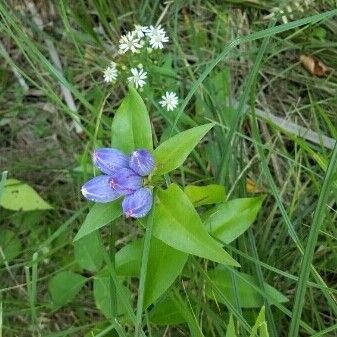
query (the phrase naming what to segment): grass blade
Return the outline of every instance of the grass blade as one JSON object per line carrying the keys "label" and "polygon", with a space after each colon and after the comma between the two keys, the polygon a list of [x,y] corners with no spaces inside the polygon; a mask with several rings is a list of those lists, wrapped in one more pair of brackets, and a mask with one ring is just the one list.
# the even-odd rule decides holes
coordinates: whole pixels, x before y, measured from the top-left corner
{"label": "grass blade", "polygon": [[320,228],[325,216],[326,205],[330,190],[331,190],[331,183],[337,168],[337,145],[335,145],[326,173],[320,193],[317,205],[309,235],[302,262],[300,269],[298,285],[296,290],[295,301],[293,309],[293,313],[288,336],[291,337],[295,337],[298,335],[299,325],[304,303],[307,284],[310,272],[310,268]]}

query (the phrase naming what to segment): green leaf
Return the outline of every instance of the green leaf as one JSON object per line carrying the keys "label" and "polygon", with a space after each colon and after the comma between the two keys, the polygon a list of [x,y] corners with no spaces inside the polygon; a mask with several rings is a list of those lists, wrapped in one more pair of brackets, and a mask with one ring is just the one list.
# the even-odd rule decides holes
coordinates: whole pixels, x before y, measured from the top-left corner
{"label": "green leaf", "polygon": [[255,221],[257,214],[261,207],[264,197],[256,197],[254,198],[244,198],[231,200],[219,205],[215,206],[214,210],[205,222],[206,227],[212,236],[228,244],[234,240],[247,230],[251,224]]}
{"label": "green leaf", "polygon": [[116,273],[120,276],[139,277],[140,271],[142,253],[143,243],[143,239],[141,238],[129,243],[122,248],[116,253],[115,258],[115,265]]}
{"label": "green leaf", "polygon": [[[93,291],[96,307],[103,313],[106,318],[111,319],[112,317],[112,310],[111,303],[113,303],[111,289],[110,284],[111,280],[106,270],[105,272],[95,276],[94,281],[94,287]],[[119,315],[125,312],[124,308],[121,304],[122,302],[119,297],[122,295],[117,294],[117,314]],[[124,289],[123,295],[127,294],[127,296],[131,301],[131,294],[128,288],[122,286]]]}
{"label": "green leaf", "polygon": [[[98,323],[85,334],[84,337],[94,337],[98,336],[111,337],[118,337],[120,336],[116,331],[107,321],[103,321]],[[66,335],[63,334],[63,336],[62,335],[56,336],[58,335],[49,335],[49,337],[62,337]],[[76,328],[79,330],[83,330],[83,327],[79,327],[81,328]],[[67,335],[68,330],[65,334]],[[111,331],[106,331],[109,329]]]}
{"label": "green leaf", "polygon": [[0,242],[0,247],[2,250],[5,260],[4,259],[1,253],[0,258],[0,265],[2,265],[5,261],[9,262],[12,260],[21,253],[21,249],[22,249],[20,240],[19,239],[14,232],[6,229],[1,229]]}
{"label": "green leaf", "polygon": [[206,134],[214,125],[213,123],[209,123],[201,126],[195,127],[180,133],[170,138],[161,144],[156,148],[154,152],[154,156],[156,161],[156,168],[154,172],[155,175],[162,175],[175,169],[182,165],[185,160],[195,147]]}
{"label": "green leaf", "polygon": [[164,325],[175,325],[183,323],[186,321],[179,308],[177,308],[176,302],[172,300],[172,295],[168,295],[160,301],[156,303],[153,309],[150,313],[150,321],[155,324]]}
{"label": "green leaf", "polygon": [[62,271],[54,276],[49,282],[48,287],[53,303],[56,307],[60,307],[72,301],[79,292],[83,286],[86,281],[85,277],[76,273],[69,271]]}
{"label": "green leaf", "polygon": [[267,327],[267,323],[265,319],[265,307],[263,306],[260,311],[260,312],[252,329],[252,331],[249,337],[269,337],[268,329]]}
{"label": "green leaf", "polygon": [[[172,284],[180,274],[188,258],[188,254],[184,253],[169,246],[154,237],[151,237],[146,284],[145,286],[144,307],[147,307],[158,299]],[[116,253],[116,271],[119,276],[128,276],[139,277],[143,245],[143,237],[128,244]]]}
{"label": "green leaf", "polygon": [[232,315],[231,313],[229,322],[228,324],[226,333],[226,337],[237,337],[237,333],[236,335],[234,320]]}
{"label": "green leaf", "polygon": [[[264,299],[253,286],[258,287],[258,284],[253,277],[245,273],[239,273],[240,277],[234,274],[232,275],[236,280],[236,284],[238,291],[238,296],[241,308],[260,308],[264,303]],[[235,295],[233,290],[232,279],[229,271],[222,269],[221,266],[207,272],[210,278],[214,283],[222,292],[224,297],[235,306]],[[289,301],[286,297],[276,289],[266,283],[264,283],[266,294],[270,298],[271,298],[278,303],[283,303]],[[211,299],[216,299],[219,303],[224,303],[221,297],[216,295],[211,289],[210,286],[206,285],[206,295]]]}
{"label": "green leaf", "polygon": [[198,186],[190,185],[186,186],[184,192],[189,198],[192,202],[195,207],[198,207],[203,205],[216,204],[224,201],[226,194],[224,185],[211,184],[204,186]]}
{"label": "green leaf", "polygon": [[145,148],[151,151],[153,150],[151,125],[148,112],[144,103],[137,91],[133,88],[129,86],[129,93],[123,100],[113,119],[111,130],[111,145],[127,153],[131,153],[134,149]]}
{"label": "green leaf", "polygon": [[175,249],[152,236],[151,241],[146,282],[144,300],[144,307],[146,308],[160,297],[173,283],[180,274],[188,258],[188,254],[187,254]]}
{"label": "green leaf", "polygon": [[212,260],[219,263],[236,266],[240,266],[228,253],[223,250],[221,245],[209,235],[206,229],[203,225],[199,216],[191,202],[181,189],[175,184],[171,184],[167,190],[159,190],[157,194],[158,199],[154,208],[154,220],[153,235],[164,242],[168,245],[183,252],[195,255]]}
{"label": "green leaf", "polygon": [[0,205],[5,208],[11,210],[18,211],[22,211],[43,210],[52,209],[52,207],[40,197],[36,191],[28,185],[19,181],[15,179],[7,179],[1,200]]}
{"label": "green leaf", "polygon": [[98,271],[102,267],[103,259],[104,259],[102,250],[103,248],[100,241],[98,232],[96,231],[78,240],[74,244],[74,252],[75,258],[78,264],[83,268],[92,272]]}
{"label": "green leaf", "polygon": [[103,204],[97,203],[93,205],[74,239],[74,241],[78,240],[104,226],[111,222],[120,216],[122,213],[121,203],[120,200],[117,200],[112,202]]}

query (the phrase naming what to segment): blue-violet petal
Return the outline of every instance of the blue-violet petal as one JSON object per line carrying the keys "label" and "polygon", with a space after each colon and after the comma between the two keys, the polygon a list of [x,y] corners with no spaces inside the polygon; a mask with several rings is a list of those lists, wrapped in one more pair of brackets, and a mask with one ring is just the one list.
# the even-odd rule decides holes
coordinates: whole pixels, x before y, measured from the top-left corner
{"label": "blue-violet petal", "polygon": [[93,178],[87,182],[82,186],[81,192],[85,198],[91,201],[102,203],[106,203],[115,200],[122,195],[112,187],[111,182],[111,177],[106,175],[102,175]]}
{"label": "blue-violet petal", "polygon": [[143,186],[143,178],[136,173],[132,170],[127,168],[122,168],[110,177],[112,178],[111,182],[111,186],[117,191],[123,195],[128,195],[133,193],[137,190]]}
{"label": "blue-violet petal", "polygon": [[108,175],[111,175],[121,168],[128,168],[129,164],[129,157],[122,152],[116,149],[112,148],[99,148],[94,151],[92,155],[94,165],[98,167],[102,172]]}
{"label": "blue-violet petal", "polygon": [[153,170],[155,165],[154,157],[153,156],[148,150],[144,149],[141,149],[134,151],[131,155],[129,164],[131,169],[135,171],[137,173],[142,176],[146,176],[150,174]]}
{"label": "blue-violet petal", "polygon": [[123,212],[127,217],[138,218],[145,217],[152,207],[153,201],[153,197],[152,190],[145,187],[138,190],[134,193],[124,198],[122,204]]}

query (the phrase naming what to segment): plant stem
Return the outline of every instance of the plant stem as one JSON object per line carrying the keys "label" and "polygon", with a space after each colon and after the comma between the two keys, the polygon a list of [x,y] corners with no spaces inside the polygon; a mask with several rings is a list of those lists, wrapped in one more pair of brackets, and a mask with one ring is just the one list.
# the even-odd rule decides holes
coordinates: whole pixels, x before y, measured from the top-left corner
{"label": "plant stem", "polygon": [[142,315],[144,303],[144,298],[146,281],[148,262],[150,249],[150,245],[152,233],[153,223],[153,207],[148,216],[146,230],[144,240],[143,250],[142,257],[142,261],[140,275],[139,287],[137,305],[136,317],[135,332],[135,337],[139,337],[142,329]]}
{"label": "plant stem", "polygon": [[[116,230],[116,226],[113,221],[110,227],[110,231],[109,250],[109,255],[111,263],[112,268],[115,268],[115,257],[116,251],[115,242]],[[111,301],[110,305],[111,307],[112,319],[116,319],[117,317],[117,295],[116,288],[115,284],[111,275],[110,275],[109,279],[110,287],[110,292],[112,296],[110,296]]]}

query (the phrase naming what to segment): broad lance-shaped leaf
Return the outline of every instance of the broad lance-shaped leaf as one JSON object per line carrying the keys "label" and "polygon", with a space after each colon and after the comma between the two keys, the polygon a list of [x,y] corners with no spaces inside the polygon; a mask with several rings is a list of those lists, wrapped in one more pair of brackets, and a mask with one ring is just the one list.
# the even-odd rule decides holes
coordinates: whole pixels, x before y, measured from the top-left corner
{"label": "broad lance-shaped leaf", "polygon": [[161,144],[155,149],[154,154],[155,159],[156,163],[156,167],[154,173],[156,175],[162,175],[175,169],[182,165],[185,160],[195,147],[206,134],[215,124],[211,123],[196,127],[195,127],[180,133],[170,138]]}
{"label": "broad lance-shaped leaf", "polygon": [[123,100],[114,117],[111,128],[111,146],[118,149],[126,153],[131,153],[134,149],[144,148],[150,151],[153,150],[151,125],[149,115],[145,105],[142,99],[136,90],[130,86],[128,95]]}
{"label": "broad lance-shaped leaf", "polygon": [[15,257],[21,253],[22,247],[21,242],[18,236],[18,234],[12,231],[5,229],[1,229],[0,242],[0,247],[2,250],[0,257],[0,267],[5,261],[9,262],[15,258]]}
{"label": "broad lance-shaped leaf", "polygon": [[114,296],[116,296],[117,308],[117,314],[120,315],[127,312],[124,307],[122,299],[123,297],[124,301],[131,302],[132,295],[129,289],[122,284],[121,287],[122,293],[118,292],[116,294],[111,291],[111,280],[108,273],[106,269],[94,276],[93,293],[95,301],[96,306],[108,319],[112,319],[112,303],[114,303]]}
{"label": "broad lance-shaped leaf", "polygon": [[74,239],[74,241],[78,240],[83,237],[89,234],[106,225],[117,218],[122,215],[121,200],[117,200],[112,202],[103,204],[97,203],[93,205]]}
{"label": "broad lance-shaped leaf", "polygon": [[143,238],[139,238],[129,243],[123,247],[116,253],[115,258],[115,267],[117,275],[122,276],[139,277],[140,273],[142,254],[143,242]]}
{"label": "broad lance-shaped leaf", "polygon": [[86,281],[85,277],[76,273],[69,271],[62,271],[54,276],[49,282],[48,287],[53,302],[56,307],[60,307],[72,301],[81,289]]}
{"label": "broad lance-shaped leaf", "polygon": [[251,337],[269,337],[268,327],[267,326],[267,322],[265,318],[265,308],[264,305],[261,309],[259,314],[253,327],[250,335],[248,336]]}
{"label": "broad lance-shaped leaf", "polygon": [[206,229],[203,225],[199,216],[188,197],[184,193],[176,184],[171,184],[167,190],[158,190],[157,195],[158,199],[154,207],[154,220],[153,235],[160,239],[168,245],[184,252],[215,261],[219,263],[236,266],[240,266],[228,253],[223,250],[221,245],[209,235]]}
{"label": "broad lance-shaped leaf", "polygon": [[164,298],[157,302],[154,307],[149,314],[150,320],[152,323],[160,325],[174,325],[186,322],[186,320],[183,316],[180,309],[177,305],[173,299],[173,294],[170,293]]}
{"label": "broad lance-shaped leaf", "polygon": [[224,337],[237,337],[235,329],[235,325],[232,314],[231,313],[230,318],[227,328],[226,332],[226,336]]}
{"label": "broad lance-shaped leaf", "polygon": [[160,297],[173,283],[180,274],[188,258],[189,255],[168,245],[152,236],[150,246],[150,251],[148,263],[148,267],[144,300],[144,306],[147,307]]}
{"label": "broad lance-shaped leaf", "polygon": [[74,253],[76,262],[83,268],[90,271],[94,272],[99,270],[102,266],[104,257],[103,250],[104,249],[99,238],[99,234],[96,230],[81,239],[76,241],[74,244]]}
{"label": "broad lance-shaped leaf", "polygon": [[184,192],[189,198],[192,202],[195,207],[198,207],[203,205],[216,204],[224,201],[226,194],[224,185],[211,184],[204,186],[198,186],[190,185],[186,186]]}
{"label": "broad lance-shaped leaf", "polygon": [[47,210],[52,208],[47,202],[43,200],[33,188],[26,184],[15,179],[7,179],[3,192],[1,199],[0,205],[5,208],[10,210],[19,211]]}
{"label": "broad lance-shaped leaf", "polygon": [[[175,249],[154,237],[151,237],[150,250],[148,262],[148,267],[144,299],[144,305],[147,307],[158,299],[173,283],[180,274],[188,258],[188,254]],[[143,243],[143,239],[138,239],[125,246],[116,253],[116,271],[118,275],[139,277],[140,272]]]}
{"label": "broad lance-shaped leaf", "polygon": [[256,197],[254,198],[243,198],[231,200],[215,206],[214,210],[205,221],[205,225],[211,235],[216,238],[228,244],[244,233],[255,220],[259,210],[260,210],[264,197]]}
{"label": "broad lance-shaped leaf", "polygon": [[[233,290],[232,277],[234,277],[236,281],[236,286],[238,291],[237,295],[242,308],[259,308],[264,304],[264,300],[260,293],[255,289],[258,287],[257,283],[253,277],[245,273],[241,273],[237,272],[232,276],[229,271],[224,269],[223,266],[219,266],[214,269],[208,271],[209,277],[222,293],[225,298],[234,305],[235,303],[235,294]],[[267,297],[270,302],[283,303],[288,301],[287,297],[286,297],[275,288],[265,283],[264,286]],[[206,284],[206,294],[209,298],[217,301],[221,303],[225,301],[213,291],[210,284]]]}

